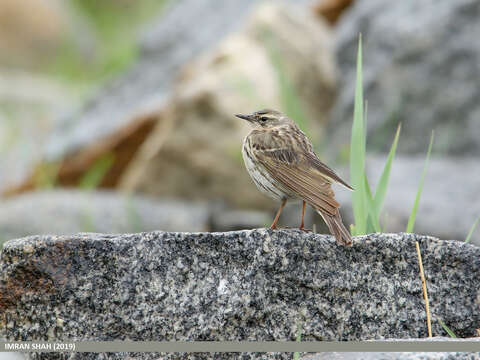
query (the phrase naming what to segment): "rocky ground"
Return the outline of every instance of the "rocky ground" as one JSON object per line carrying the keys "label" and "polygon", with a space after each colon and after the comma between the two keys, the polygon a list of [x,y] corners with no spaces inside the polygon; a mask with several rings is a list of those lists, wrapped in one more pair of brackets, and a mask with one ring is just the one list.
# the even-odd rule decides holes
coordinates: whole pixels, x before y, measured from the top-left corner
{"label": "rocky ground", "polygon": [[2,337],[13,340],[29,339],[50,340],[61,339],[118,340],[125,339],[141,341],[150,340],[295,340],[300,323],[303,340],[359,340],[415,338],[426,338],[426,317],[415,240],[420,243],[429,294],[433,334],[446,335],[440,324],[439,318],[460,337],[473,337],[480,326],[480,318],[476,315],[478,307],[479,249],[471,245],[412,234],[374,234],[355,238],[353,247],[347,248],[337,245],[331,236],[308,234],[295,230],[260,230],[220,233],[180,233],[158,232],[123,235],[82,234],[65,236],[34,236],[7,242],[1,254],[0,303],[2,310]]}

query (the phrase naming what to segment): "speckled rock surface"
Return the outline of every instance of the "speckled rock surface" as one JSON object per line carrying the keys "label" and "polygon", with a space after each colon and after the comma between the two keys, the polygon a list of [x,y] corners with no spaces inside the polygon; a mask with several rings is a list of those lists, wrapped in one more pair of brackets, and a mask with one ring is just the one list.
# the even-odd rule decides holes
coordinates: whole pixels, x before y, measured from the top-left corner
{"label": "speckled rock surface", "polygon": [[27,359],[36,360],[130,360],[134,359],[145,360],[182,359],[196,360],[219,359],[244,360],[257,359],[261,360],[282,359],[293,359],[293,353],[232,353],[181,353],[159,353],[119,352],[117,353],[27,353]]}
{"label": "speckled rock surface", "polygon": [[388,338],[421,338],[426,336],[425,312],[414,242],[419,240],[428,286],[434,335],[446,335],[436,319],[440,318],[460,337],[473,336],[480,323],[479,305],[480,301],[480,248],[455,241],[442,241],[434,238],[410,234],[375,234],[355,238],[353,247],[345,248],[337,245],[331,236],[308,234],[295,230],[274,231],[262,229],[223,233],[177,233],[157,232],[126,235],[79,234],[74,236],[35,236],[7,242],[1,254],[0,275],[0,335],[10,340],[40,339],[107,340],[295,340],[298,322],[302,322],[302,340],[358,340]]}
{"label": "speckled rock surface", "polygon": [[[480,359],[479,353],[457,352],[326,352],[322,353],[310,354],[299,357],[303,360],[475,360]],[[172,358],[179,358],[181,354],[147,353],[78,353],[62,354],[58,353],[54,354],[50,353],[29,353],[27,358],[34,360],[111,360],[137,359],[148,360]],[[184,358],[193,360],[208,359],[219,359],[219,358],[240,360],[259,359],[293,359],[293,353],[194,353],[182,355]],[[438,338],[438,341],[444,341],[446,338]]]}

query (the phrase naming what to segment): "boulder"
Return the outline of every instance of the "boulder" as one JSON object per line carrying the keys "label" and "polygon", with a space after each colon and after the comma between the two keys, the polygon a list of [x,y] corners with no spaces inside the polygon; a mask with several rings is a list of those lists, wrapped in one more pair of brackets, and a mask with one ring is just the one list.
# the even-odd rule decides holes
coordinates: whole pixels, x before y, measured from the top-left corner
{"label": "boulder", "polygon": [[[31,174],[33,168],[44,160],[43,158],[45,145],[48,141],[50,133],[57,124],[56,119],[61,108],[72,104],[71,94],[65,86],[46,76],[32,74],[25,71],[0,69],[0,195],[15,187]],[[31,181],[33,185],[39,183],[39,177],[35,176]]]}
{"label": "boulder", "polygon": [[5,200],[0,203],[0,242],[11,239],[37,234],[72,234],[80,232],[93,232],[116,233],[159,230],[172,231],[204,231],[210,229],[210,213],[208,204],[196,204],[170,200],[156,201],[139,196],[129,196],[107,191],[52,190],[28,193]]}
{"label": "boulder", "polygon": [[[50,158],[42,151],[44,147],[40,148],[37,157],[40,161],[28,171],[27,175],[21,182],[12,184],[4,189],[1,195],[10,196],[39,188],[39,182],[44,182],[46,177],[47,182],[60,186],[78,187],[85,175],[93,168],[97,167],[108,159],[112,159],[97,187],[110,188],[115,187],[118,183],[120,176],[130,163],[140,145],[144,142],[158,120],[163,118],[157,111],[152,110],[133,117],[131,121],[97,142],[70,154],[64,154],[64,158]],[[41,139],[47,147],[58,140],[52,139]],[[58,133],[58,129],[65,125],[62,124],[54,128],[53,133]],[[93,130],[87,126],[81,130],[88,131]]]}
{"label": "boulder", "polygon": [[458,155],[466,154],[480,156],[480,128],[478,120],[480,113],[480,88],[476,80],[480,77],[480,47],[476,46],[476,40],[480,35],[480,4],[477,0],[441,1],[422,1],[410,0],[393,2],[386,0],[357,0],[338,22],[336,53],[340,70],[340,88],[330,123],[331,143],[338,147],[349,142],[353,110],[358,34],[362,34],[364,49],[364,96],[368,103],[368,125],[369,147],[387,152],[391,142],[387,141],[393,133],[398,123],[402,122],[402,140],[399,145],[399,151],[411,154],[424,153],[431,131],[435,130],[436,149],[443,154]]}
{"label": "boulder", "polygon": [[[476,157],[465,158],[447,157],[432,157],[429,164],[415,222],[415,232],[425,234],[431,234],[440,238],[449,239],[465,240],[474,222],[480,215],[480,166]],[[411,211],[413,207],[425,160],[425,155],[411,156],[400,155],[395,158],[392,167],[389,184],[381,219],[387,231],[405,231]],[[367,172],[370,184],[375,187],[380,177],[386,160],[386,156],[372,155],[367,158]],[[353,214],[351,204],[351,194],[343,191],[338,191],[337,196],[341,204],[346,223],[353,223]],[[471,243],[480,246],[480,224],[471,237]]]}
{"label": "boulder", "polygon": [[[2,64],[32,66],[43,57],[51,56],[54,49],[59,46],[64,38],[66,27],[65,19],[59,10],[60,2],[56,1],[33,0],[28,2],[12,0],[3,0],[0,5],[0,22],[1,26],[0,37],[0,61]],[[36,16],[31,16],[33,12]],[[31,60],[33,56],[36,60]]]}
{"label": "boulder", "polygon": [[[5,189],[0,188],[0,193],[11,195],[35,188],[37,175],[46,167],[54,166],[60,168],[56,174],[56,183],[64,185],[76,185],[81,177],[105,155],[113,155],[115,160],[114,165],[107,173],[101,186],[109,188],[116,187],[121,176],[130,163],[131,158],[150,134],[155,123],[164,121],[164,117],[169,115],[165,109],[172,93],[178,71],[188,62],[203,52],[213,48],[225,36],[242,26],[256,0],[235,1],[229,0],[218,2],[214,0],[184,0],[175,2],[148,26],[139,38],[140,49],[138,60],[122,75],[108,82],[79,107],[72,107],[57,118],[58,123],[50,133],[45,149],[38,149],[40,165],[32,171],[28,171]],[[87,34],[81,27],[82,19],[72,19],[66,21],[70,24],[78,24],[76,33]],[[312,0],[284,0],[301,6],[312,2]],[[203,19],[201,28],[190,25],[199,19]]]}
{"label": "boulder", "polygon": [[[214,49],[188,64],[183,70],[175,87],[175,95],[172,99],[165,118],[171,125],[159,124],[155,134],[147,141],[123,176],[119,186],[125,190],[142,192],[157,196],[166,195],[191,199],[222,199],[236,207],[272,208],[278,205],[259,193],[245,169],[241,155],[242,140],[249,131],[249,124],[234,117],[235,113],[248,113],[266,107],[278,108],[292,115],[309,134],[314,142],[321,137],[327,114],[334,95],[336,74],[331,49],[331,34],[327,25],[317,20],[312,12],[300,7],[269,4],[260,7],[255,10],[243,30],[226,38]],[[301,96],[303,103],[290,104],[298,100],[297,96]]]}
{"label": "boulder", "polygon": [[97,44],[95,35],[91,25],[74,6],[60,0],[31,0],[27,1],[7,0],[2,0],[0,4],[0,65],[15,68],[25,68],[37,70],[40,64],[44,65],[53,61],[57,61],[59,51],[65,51],[65,43],[69,44],[71,49],[79,50],[76,56],[81,56],[86,60],[90,60]]}
{"label": "boulder", "polygon": [[330,24],[335,25],[339,19],[342,14],[353,4],[353,0],[319,0],[314,7],[314,11],[320,16],[326,19]]}
{"label": "boulder", "polygon": [[[332,236],[308,234],[295,230],[257,230],[220,233],[179,233],[159,232],[112,235],[87,233],[65,236],[45,235],[8,241],[1,252],[0,273],[0,336],[9,340],[83,340],[184,341],[188,340],[217,341],[254,340],[258,341],[295,340],[298,324],[302,325],[302,340],[359,340],[426,337],[426,316],[415,241],[420,244],[429,295],[433,334],[446,336],[437,319],[442,319],[459,337],[471,337],[480,326],[479,302],[480,248],[468,244],[413,234],[374,234],[356,237],[352,247],[338,246]],[[290,358],[292,354],[282,354],[279,358]],[[225,353],[217,358],[228,358]]]}

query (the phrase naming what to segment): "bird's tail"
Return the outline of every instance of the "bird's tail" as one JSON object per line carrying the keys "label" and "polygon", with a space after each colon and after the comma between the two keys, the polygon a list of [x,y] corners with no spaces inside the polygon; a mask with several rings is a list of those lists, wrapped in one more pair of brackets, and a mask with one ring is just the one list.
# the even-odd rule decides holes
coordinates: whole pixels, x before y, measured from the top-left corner
{"label": "bird's tail", "polygon": [[342,219],[338,210],[337,210],[335,215],[331,215],[318,210],[316,211],[321,215],[325,222],[328,227],[331,234],[335,236],[337,243],[346,246],[352,246],[352,239],[350,233],[346,228],[343,223]]}

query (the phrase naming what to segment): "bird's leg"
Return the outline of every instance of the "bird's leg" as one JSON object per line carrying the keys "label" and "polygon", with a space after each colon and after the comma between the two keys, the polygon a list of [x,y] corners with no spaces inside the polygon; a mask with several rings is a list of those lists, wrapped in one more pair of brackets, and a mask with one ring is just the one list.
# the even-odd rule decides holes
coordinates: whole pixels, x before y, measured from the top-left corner
{"label": "bird's leg", "polygon": [[304,219],[306,207],[306,203],[307,202],[303,201],[302,211],[302,215],[301,222],[299,229],[303,231],[305,231],[304,224]]}
{"label": "bird's leg", "polygon": [[286,204],[287,200],[286,198],[284,199],[283,199],[279,209],[278,210],[273,222],[270,228],[272,229],[276,229],[277,227],[277,223],[281,213]]}

